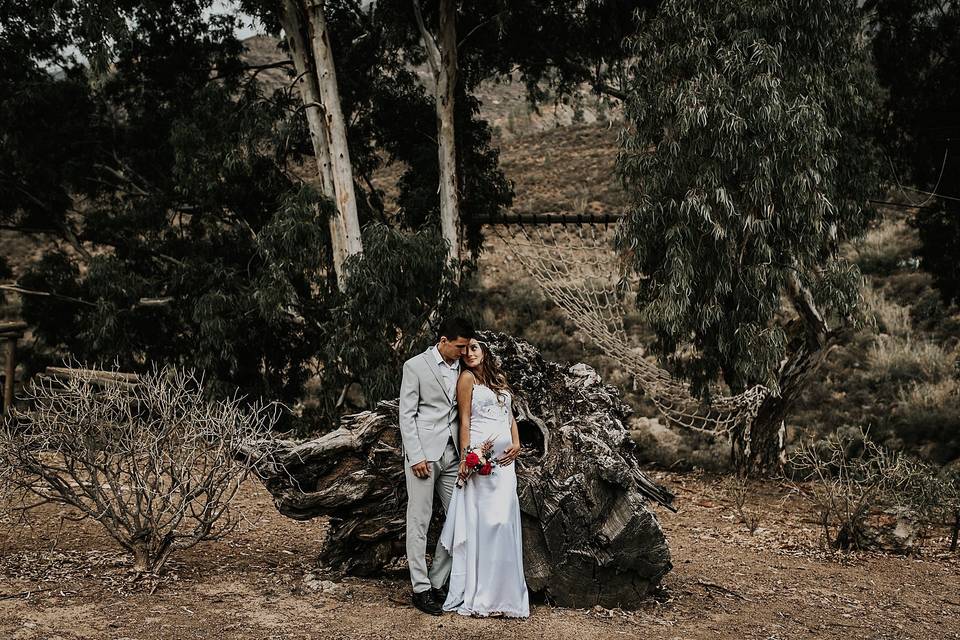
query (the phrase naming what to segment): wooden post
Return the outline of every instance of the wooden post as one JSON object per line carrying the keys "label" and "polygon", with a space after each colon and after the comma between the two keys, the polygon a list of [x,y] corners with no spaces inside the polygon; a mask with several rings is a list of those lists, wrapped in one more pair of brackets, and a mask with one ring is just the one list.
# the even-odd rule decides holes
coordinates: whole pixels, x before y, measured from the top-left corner
{"label": "wooden post", "polygon": [[16,350],[17,342],[22,336],[27,324],[21,321],[0,322],[0,340],[5,341],[5,354],[3,407],[2,408],[4,414],[12,407],[14,399],[14,382],[16,366]]}

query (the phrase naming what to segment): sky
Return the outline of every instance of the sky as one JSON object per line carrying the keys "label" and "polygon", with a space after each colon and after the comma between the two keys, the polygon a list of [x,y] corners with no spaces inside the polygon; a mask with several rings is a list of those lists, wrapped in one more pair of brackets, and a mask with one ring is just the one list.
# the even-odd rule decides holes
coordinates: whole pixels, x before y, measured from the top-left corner
{"label": "sky", "polygon": [[264,29],[262,25],[251,16],[239,10],[236,3],[225,0],[215,0],[211,6],[211,8],[207,10],[206,15],[217,14],[229,14],[239,16],[244,26],[236,31],[237,37],[242,40],[251,36],[264,33]]}

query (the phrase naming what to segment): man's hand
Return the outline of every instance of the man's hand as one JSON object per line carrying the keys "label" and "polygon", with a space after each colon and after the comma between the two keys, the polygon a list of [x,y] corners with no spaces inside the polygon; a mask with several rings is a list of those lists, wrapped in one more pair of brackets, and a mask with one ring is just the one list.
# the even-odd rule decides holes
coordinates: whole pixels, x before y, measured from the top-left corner
{"label": "man's hand", "polygon": [[422,479],[430,477],[430,470],[428,462],[425,459],[411,466],[412,471],[416,477]]}
{"label": "man's hand", "polygon": [[515,443],[505,449],[498,461],[499,464],[503,466],[507,466],[513,463],[518,456],[521,450],[521,446],[519,443]]}

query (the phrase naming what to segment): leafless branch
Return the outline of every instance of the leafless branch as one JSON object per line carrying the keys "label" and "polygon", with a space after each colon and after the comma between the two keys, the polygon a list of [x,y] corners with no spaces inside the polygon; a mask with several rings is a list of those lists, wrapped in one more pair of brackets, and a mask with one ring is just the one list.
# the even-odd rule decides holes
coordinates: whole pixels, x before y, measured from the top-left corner
{"label": "leafless branch", "polygon": [[247,406],[240,397],[210,402],[204,396],[202,376],[168,367],[141,376],[68,367],[50,370],[57,375],[39,375],[26,391],[25,409],[14,409],[0,428],[0,490],[35,498],[26,505],[30,508],[47,501],[74,508],[77,516],[94,519],[133,557],[138,572],[158,572],[173,552],[229,534],[238,522],[231,506],[245,477],[260,462],[249,445],[256,442],[258,451],[268,451],[279,410],[275,404]]}
{"label": "leafless branch", "polygon": [[30,295],[48,297],[68,301],[93,307],[96,307],[96,304],[77,298],[51,292],[40,291],[28,289],[21,287],[15,283],[11,284],[0,284],[0,290],[4,290],[26,295]]}

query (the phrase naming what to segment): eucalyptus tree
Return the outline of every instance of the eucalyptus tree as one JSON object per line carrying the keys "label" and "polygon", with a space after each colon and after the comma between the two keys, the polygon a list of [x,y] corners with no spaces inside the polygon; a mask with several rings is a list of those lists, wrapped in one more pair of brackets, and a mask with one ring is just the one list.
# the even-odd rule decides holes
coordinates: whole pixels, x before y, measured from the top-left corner
{"label": "eucalyptus tree", "polygon": [[438,157],[440,177],[439,191],[440,201],[440,223],[442,235],[448,246],[448,260],[455,261],[459,259],[459,202],[455,134],[455,106],[457,75],[457,10],[455,0],[439,0],[437,36],[432,33],[425,23],[420,6],[420,0],[412,0],[413,10],[426,54],[434,86],[434,97],[438,126]]}
{"label": "eucalyptus tree", "polygon": [[[576,91],[581,83],[588,82],[596,92],[620,99],[625,94],[613,84],[623,79],[623,41],[635,22],[633,11],[650,6],[650,2],[598,0],[583,2],[556,2],[552,0],[531,0],[527,2],[467,2],[410,0],[410,7],[430,73],[436,110],[440,176],[439,188],[441,228],[450,248],[450,259],[458,259],[460,216],[456,151],[455,112],[458,82],[464,82],[467,91],[473,90],[481,80],[520,69],[533,103],[549,98],[544,88],[552,88],[555,100]],[[461,64],[465,69],[464,78],[460,76]]]}
{"label": "eucalyptus tree", "polygon": [[318,180],[323,192],[336,206],[336,214],[329,217],[334,269],[340,289],[347,287],[344,264],[348,257],[363,252],[353,168],[348,141],[347,123],[341,101],[337,70],[327,17],[327,3],[297,0],[268,0],[242,3],[244,7],[271,25],[281,25],[289,56],[296,71],[295,83],[299,90],[317,168]]}
{"label": "eucalyptus tree", "polygon": [[[389,368],[423,343],[423,317],[456,301],[437,238],[423,216],[428,195],[435,200],[436,176],[433,107],[414,76],[350,3],[325,4],[332,48],[346,72],[338,78],[360,219],[365,221],[372,255],[356,254],[346,259],[357,275],[335,278],[330,220],[338,211],[316,180],[301,178],[304,159],[312,164],[314,151],[302,101],[286,82],[269,92],[257,72],[284,62],[283,52],[264,66],[251,65],[236,35],[236,19],[211,13],[207,0],[61,3],[53,0],[34,4],[13,3],[0,13],[0,220],[8,231],[40,240],[40,259],[0,271],[22,298],[21,312],[36,337],[24,352],[27,374],[69,356],[88,362],[115,362],[125,370],[140,371],[154,362],[205,370],[212,389],[294,402],[305,398],[308,378],[320,381],[304,424],[328,423],[344,409],[344,389],[358,382],[371,402],[391,395]],[[481,212],[509,197],[509,186],[497,168],[488,128],[468,112],[460,122],[471,181],[466,206]],[[399,200],[407,212],[387,212],[369,177],[389,153],[406,165],[399,182]],[[80,49],[89,60],[99,59],[98,72],[63,52]],[[373,220],[420,231],[416,234],[369,224]],[[370,317],[370,301],[389,312]],[[382,277],[387,270],[402,286]]]}
{"label": "eucalyptus tree", "polygon": [[638,307],[655,332],[654,350],[705,399],[722,379],[735,392],[761,382],[771,390],[750,430],[735,434],[734,457],[740,468],[773,471],[781,462],[785,418],[804,385],[828,351],[855,322],[862,276],[841,254],[841,244],[861,235],[873,214],[866,201],[877,189],[876,153],[871,135],[876,89],[856,6],[844,0],[774,0],[767,2],[668,0],[630,42],[633,55],[618,169],[632,199],[632,209],[618,243],[639,278]]}
{"label": "eucalyptus tree", "polygon": [[[280,143],[294,105],[281,93],[265,97],[244,69],[234,20],[224,16],[204,17],[205,4],[187,0],[180,3],[139,3],[118,13],[137,28],[112,32],[109,71],[97,77],[83,61],[63,58],[64,45],[91,51],[74,13],[23,15],[16,23],[47,36],[48,46],[38,50],[39,36],[22,45],[7,12],[0,33],[5,59],[0,179],[4,189],[22,196],[3,200],[1,216],[10,231],[41,240],[41,258],[19,266],[15,287],[22,297],[21,313],[34,330],[35,341],[27,349],[27,371],[69,356],[93,363],[114,361],[126,370],[140,370],[155,361],[205,370],[215,390],[236,390],[292,402],[311,373],[319,328],[335,298],[325,218],[332,212],[327,200],[288,171]],[[92,22],[88,33],[106,33],[104,23]],[[52,3],[48,10],[80,6]]]}

